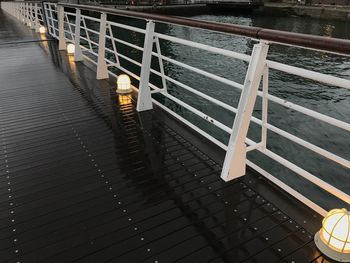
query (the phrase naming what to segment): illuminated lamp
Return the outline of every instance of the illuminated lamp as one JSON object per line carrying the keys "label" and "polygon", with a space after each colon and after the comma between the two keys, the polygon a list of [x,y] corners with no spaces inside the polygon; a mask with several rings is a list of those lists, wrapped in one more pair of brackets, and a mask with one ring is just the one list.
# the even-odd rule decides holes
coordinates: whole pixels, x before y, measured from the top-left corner
{"label": "illuminated lamp", "polygon": [[73,55],[75,51],[75,47],[74,44],[71,43],[67,45],[67,51],[68,55]]}
{"label": "illuminated lamp", "polygon": [[322,227],[319,232],[317,232],[314,239],[317,246],[320,251],[324,254],[330,258],[339,262],[350,262],[350,212],[343,208],[344,209],[334,209],[328,212],[322,222]]}
{"label": "illuminated lamp", "polygon": [[45,34],[46,32],[46,28],[44,26],[40,26],[39,31],[40,34]]}
{"label": "illuminated lamp", "polygon": [[132,91],[131,86],[131,82],[129,76],[125,74],[122,74],[118,76],[117,81],[117,88],[116,92],[120,94],[126,94],[131,92]]}

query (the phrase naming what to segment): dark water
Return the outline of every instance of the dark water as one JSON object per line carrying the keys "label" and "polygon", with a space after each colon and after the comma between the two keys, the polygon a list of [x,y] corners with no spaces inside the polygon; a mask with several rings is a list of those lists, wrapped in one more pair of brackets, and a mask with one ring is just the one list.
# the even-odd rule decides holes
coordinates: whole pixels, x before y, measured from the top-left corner
{"label": "dark water", "polygon": [[[325,85],[270,69],[269,86],[269,93],[308,108],[350,123],[350,90]],[[297,112],[285,108],[271,102],[269,106],[269,123],[332,152],[350,161],[350,134],[338,128],[333,127]],[[298,17],[276,17],[224,15],[201,15],[193,18],[205,20],[245,25],[341,38],[350,38],[350,23]],[[298,145],[271,132],[268,132],[268,148],[292,162],[322,179],[350,194],[350,174],[349,169],[336,164]],[[161,50],[163,55],[243,84],[247,63],[201,50],[163,41],[161,41]],[[350,57],[341,56],[332,54],[273,44],[270,47],[268,59],[299,67],[350,79]],[[248,158],[308,197],[326,209],[337,207],[350,207],[272,160],[256,152],[251,152]],[[156,31],[221,48],[235,51],[249,55],[255,42],[249,39],[202,30],[170,25],[157,25]],[[165,73],[171,77],[233,106],[237,107],[240,94],[238,90],[207,78],[169,63],[165,63]],[[168,92],[172,94],[230,127],[235,119],[233,114],[168,82]],[[229,136],[225,133],[184,109],[163,98],[158,98],[165,104],[221,141],[227,143]],[[119,29],[114,31],[115,35],[139,46],[143,46],[143,37],[137,33],[130,33]],[[118,51],[132,57],[141,63],[141,53],[121,45],[117,45]],[[252,123],[249,132],[249,138],[259,142],[261,131],[260,127]],[[139,69],[121,58],[122,65],[139,75]],[[258,97],[255,107],[254,116],[261,117],[261,101]],[[143,22],[124,20],[126,24],[144,26]],[[161,82],[159,78],[152,75],[151,82],[161,87]],[[155,58],[152,62],[153,68],[158,69],[158,62]]]}

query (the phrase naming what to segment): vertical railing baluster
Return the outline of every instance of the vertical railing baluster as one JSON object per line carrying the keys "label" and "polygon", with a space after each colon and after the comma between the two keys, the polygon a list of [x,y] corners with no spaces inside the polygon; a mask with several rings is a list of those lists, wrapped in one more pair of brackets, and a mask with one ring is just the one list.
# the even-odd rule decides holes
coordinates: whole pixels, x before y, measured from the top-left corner
{"label": "vertical railing baluster", "polygon": [[76,13],[75,28],[75,37],[74,42],[75,48],[74,57],[74,61],[83,61],[82,50],[81,52],[80,41],[80,33],[81,15],[81,11],[80,9],[76,9]]}
{"label": "vertical railing baluster", "polygon": [[29,21],[30,19],[29,25],[31,29],[35,29],[35,20],[33,18],[33,3],[30,3],[29,6]]}
{"label": "vertical railing baluster", "polygon": [[154,38],[155,23],[152,21],[148,21],[146,26],[146,30],[144,43],[144,47],[142,59],[142,64],[140,80],[139,86],[139,90],[137,104],[137,111],[144,111],[149,110],[153,108],[152,103],[152,99],[150,90],[149,83],[151,64],[153,46]]}
{"label": "vertical railing baluster", "polygon": [[96,78],[99,79],[106,79],[109,77],[108,72],[107,65],[105,59],[105,54],[106,34],[106,25],[107,17],[106,13],[101,13],[100,20],[99,42],[98,51],[98,59],[97,70],[97,74]]}
{"label": "vertical railing baluster", "polygon": [[267,132],[268,112],[268,96],[269,76],[269,70],[268,66],[265,66],[263,74],[263,84],[262,103],[262,125],[261,136],[262,148],[265,149],[266,149],[267,141]]}
{"label": "vertical railing baluster", "polygon": [[26,14],[25,12],[26,16],[26,19],[25,23],[28,27],[30,19],[29,18],[29,3],[26,3]]}
{"label": "vertical railing baluster", "polygon": [[39,32],[40,25],[38,15],[38,5],[36,2],[34,7],[35,11],[34,9],[35,15],[35,32]]}
{"label": "vertical railing baluster", "polygon": [[58,22],[59,40],[59,50],[66,50],[65,32],[64,29],[64,7],[62,6],[58,6]]}
{"label": "vertical railing baluster", "polygon": [[266,62],[267,51],[269,46],[263,42],[254,45],[243,88],[240,98],[229,142],[222,170],[221,177],[223,180],[228,181],[239,177],[245,175],[246,167],[246,147],[245,142],[256,99],[257,94]]}

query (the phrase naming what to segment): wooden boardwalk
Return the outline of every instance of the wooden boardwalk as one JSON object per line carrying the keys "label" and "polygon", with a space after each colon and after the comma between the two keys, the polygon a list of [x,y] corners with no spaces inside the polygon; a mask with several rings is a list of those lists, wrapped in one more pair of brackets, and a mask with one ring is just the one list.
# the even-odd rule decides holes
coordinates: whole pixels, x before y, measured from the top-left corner
{"label": "wooden boardwalk", "polygon": [[140,114],[136,112],[131,97],[117,98],[113,87],[106,81],[96,81],[94,72],[82,64],[70,62],[64,53],[59,53],[54,42],[15,44],[1,44],[5,42],[32,39],[36,37],[16,21],[0,11],[0,251],[0,262],[215,262],[327,262],[317,251],[313,242],[314,231],[320,227],[321,218],[305,207],[252,172],[240,179],[225,184],[219,177],[223,153],[158,109]]}

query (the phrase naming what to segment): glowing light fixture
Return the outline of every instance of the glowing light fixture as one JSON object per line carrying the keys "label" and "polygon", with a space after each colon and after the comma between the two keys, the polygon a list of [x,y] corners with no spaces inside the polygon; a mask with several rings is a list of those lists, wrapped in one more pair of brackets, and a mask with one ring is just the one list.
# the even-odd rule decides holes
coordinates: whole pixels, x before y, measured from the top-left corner
{"label": "glowing light fixture", "polygon": [[40,34],[45,34],[46,32],[46,28],[44,26],[40,26],[39,31]]}
{"label": "glowing light fixture", "polygon": [[73,55],[75,51],[75,47],[74,44],[71,43],[67,45],[67,52],[69,55]]}
{"label": "glowing light fixture", "polygon": [[131,82],[129,76],[125,74],[122,74],[118,76],[117,83],[117,88],[116,92],[120,94],[124,94],[129,93],[132,91],[131,86]]}
{"label": "glowing light fixture", "polygon": [[330,258],[340,262],[350,262],[350,212],[345,209],[334,209],[329,211],[325,217],[322,222],[322,227],[319,232],[316,233],[315,238],[315,242],[320,251]]}

